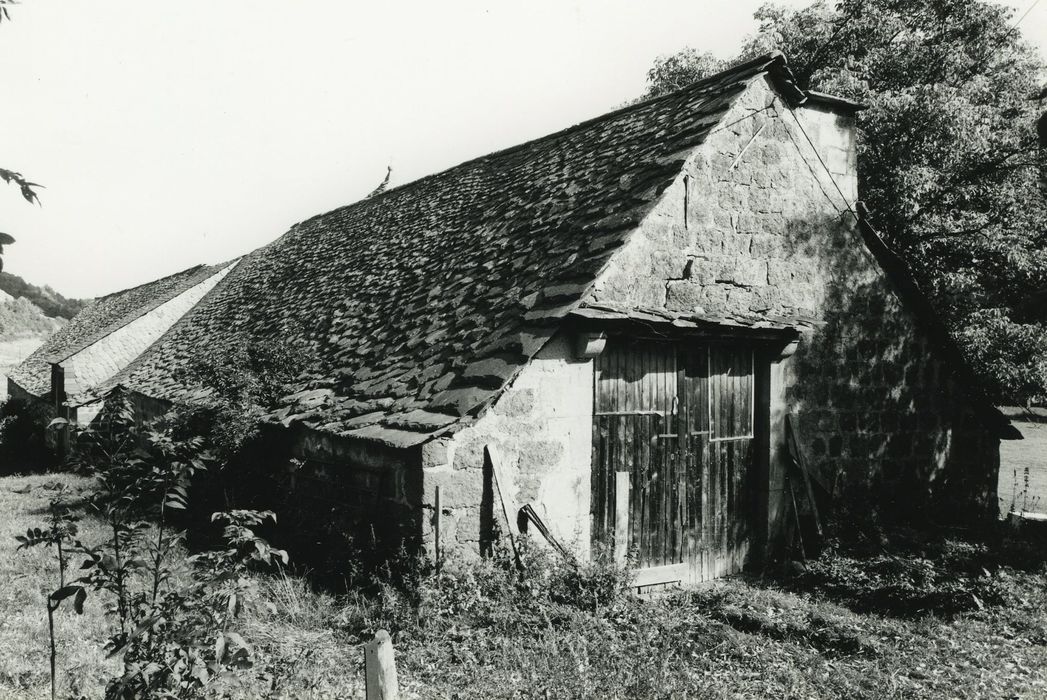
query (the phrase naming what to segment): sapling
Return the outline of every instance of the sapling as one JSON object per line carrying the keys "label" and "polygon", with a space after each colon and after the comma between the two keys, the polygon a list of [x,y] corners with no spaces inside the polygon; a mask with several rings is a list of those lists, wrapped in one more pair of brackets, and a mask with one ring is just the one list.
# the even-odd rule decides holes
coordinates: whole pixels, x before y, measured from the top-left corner
{"label": "sapling", "polygon": [[223,536],[225,547],[189,557],[193,567],[193,582],[182,588],[163,587],[154,599],[148,589],[136,593],[131,600],[136,622],[133,631],[118,641],[114,651],[124,653],[124,673],[108,685],[106,698],[176,697],[191,698],[202,696],[206,687],[225,668],[250,666],[252,653],[250,646],[232,627],[254,586],[246,573],[252,565],[274,566],[287,562],[287,553],[271,547],[254,533],[253,528],[274,516],[270,512],[234,511],[228,513],[215,513],[213,520],[224,524]]}
{"label": "sapling", "polygon": [[65,487],[60,487],[57,493],[49,502],[48,528],[29,528],[25,535],[15,536],[19,543],[18,550],[39,546],[54,547],[56,552],[59,586],[57,590],[49,595],[45,602],[48,620],[49,640],[49,659],[52,700],[56,697],[57,648],[54,630],[54,615],[63,600],[74,595],[74,605],[77,612],[82,613],[86,592],[82,586],[66,586],[65,574],[68,564],[67,558],[75,542],[78,518],[72,514],[66,501]]}
{"label": "sapling", "polygon": [[186,509],[190,482],[213,461],[199,436],[183,435],[175,414],[166,415],[155,429],[139,427],[127,399],[118,395],[107,400],[106,414],[93,428],[75,428],[81,463],[95,474],[98,486],[89,503],[112,532],[107,541],[92,547],[76,540],[73,549],[85,555],[80,577],[62,586],[48,599],[54,607],[71,595],[79,611],[89,588],[112,597],[118,625],[106,644],[110,656],[123,655],[123,673],[107,685],[106,698],[201,698],[207,685],[225,668],[247,666],[251,660],[251,647],[232,627],[254,584],[247,574],[249,567],[286,564],[287,553],[273,548],[255,534],[254,528],[275,517],[271,512],[235,511],[215,514],[213,521],[222,525],[225,547],[191,557],[191,582],[176,586],[173,568],[179,560],[182,534],[172,528],[171,512]]}
{"label": "sapling", "polygon": [[16,536],[16,540],[20,543],[17,549],[21,550],[40,545],[55,547],[58,567],[59,588],[65,585],[65,572],[68,566],[69,549],[72,545],[76,534],[78,517],[72,514],[66,500],[66,487],[61,486],[53,498],[49,501],[48,512],[48,525],[47,529],[34,528],[28,529],[25,536]]}
{"label": "sapling", "polygon": [[75,436],[74,460],[83,469],[95,474],[97,486],[88,503],[110,530],[110,539],[101,545],[89,546],[77,542],[78,550],[88,556],[81,568],[87,572],[78,581],[96,590],[104,590],[114,595],[121,634],[127,635],[131,621],[131,612],[129,606],[129,584],[131,579],[144,565],[140,552],[141,539],[150,526],[141,519],[143,496],[142,474],[149,469],[148,451],[144,449],[132,402],[126,393],[118,391],[107,397],[105,408],[98,418],[88,426],[67,424]]}
{"label": "sapling", "polygon": [[168,415],[155,429],[145,430],[134,454],[114,462],[115,467],[100,476],[97,505],[115,532],[109,543],[93,550],[86,548],[88,573],[82,581],[115,596],[121,627],[106,644],[111,655],[122,654],[124,671],[107,686],[107,698],[198,697],[223,668],[249,665],[251,652],[247,642],[230,627],[251,587],[247,566],[286,562],[287,555],[256,536],[253,529],[274,515],[240,510],[214,516],[224,527],[225,548],[190,557],[192,580],[185,586],[174,585],[173,568],[183,535],[171,528],[171,512],[186,509],[191,480],[213,461],[199,436],[180,436],[176,416]]}

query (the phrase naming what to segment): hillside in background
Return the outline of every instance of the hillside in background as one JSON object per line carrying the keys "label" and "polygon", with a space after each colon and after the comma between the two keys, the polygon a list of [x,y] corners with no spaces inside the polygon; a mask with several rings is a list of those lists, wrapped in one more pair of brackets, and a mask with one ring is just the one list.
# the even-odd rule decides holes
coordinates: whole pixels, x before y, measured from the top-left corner
{"label": "hillside in background", "polygon": [[10,369],[19,363],[35,350],[53,333],[65,325],[87,302],[83,300],[66,298],[47,286],[39,287],[28,283],[16,275],[0,271],[0,399],[6,397],[7,385],[6,376]]}
{"label": "hillside in background", "polygon": [[25,297],[15,298],[5,292],[0,291],[0,341],[6,342],[19,339],[36,337],[45,338],[65,324],[67,319],[60,317],[55,318],[45,314],[42,309]]}
{"label": "hillside in background", "polygon": [[70,319],[86,305],[87,300],[66,298],[48,286],[41,287],[28,283],[20,277],[7,272],[0,272],[0,290],[13,297],[26,299],[40,309],[46,317]]}

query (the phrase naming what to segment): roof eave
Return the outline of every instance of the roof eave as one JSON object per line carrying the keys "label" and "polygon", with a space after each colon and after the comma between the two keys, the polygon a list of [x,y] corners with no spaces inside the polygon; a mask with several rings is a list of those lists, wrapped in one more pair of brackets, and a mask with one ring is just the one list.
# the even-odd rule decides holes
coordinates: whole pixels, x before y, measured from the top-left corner
{"label": "roof eave", "polygon": [[755,342],[788,343],[800,337],[801,331],[800,327],[786,327],[754,324],[748,325],[728,320],[677,318],[662,318],[644,312],[630,313],[588,313],[591,309],[581,308],[571,314],[568,319],[574,329],[603,331],[613,333],[625,333],[638,336],[651,335],[662,337],[677,337],[700,338],[712,340],[746,340]]}
{"label": "roof eave", "polygon": [[807,104],[822,105],[834,111],[851,114],[868,109],[868,105],[845,98],[816,91],[807,90],[806,93],[808,99]]}

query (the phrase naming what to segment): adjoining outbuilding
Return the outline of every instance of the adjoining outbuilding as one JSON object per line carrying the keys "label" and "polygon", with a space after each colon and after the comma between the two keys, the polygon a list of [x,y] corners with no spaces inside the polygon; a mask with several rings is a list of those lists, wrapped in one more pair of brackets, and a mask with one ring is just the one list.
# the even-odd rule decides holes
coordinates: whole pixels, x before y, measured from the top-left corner
{"label": "adjoining outbuilding", "polygon": [[47,403],[57,415],[89,423],[97,408],[97,403],[76,411],[77,400],[116,375],[165,333],[228,273],[234,263],[214,266],[199,265],[161,279],[104,296],[91,303],[58,333],[53,335],[14,369],[8,379],[8,394],[12,397]]}
{"label": "adjoining outbuilding", "polygon": [[858,204],[855,121],[858,104],[798,89],[782,55],[771,53],[663,97],[641,102],[557,133],[469,162],[297,224],[280,239],[244,258],[143,353],[95,388],[97,395],[121,386],[155,407],[191,400],[198,388],[185,385],[180,370],[195,356],[243,339],[277,340],[316,359],[270,419],[289,440],[285,460],[300,459],[291,497],[321,520],[349,510],[361,528],[392,527],[434,553],[476,556],[488,547],[496,521],[513,530],[518,510],[529,505],[556,538],[585,555],[596,544],[634,553],[643,583],[704,580],[731,573],[776,552],[788,510],[786,422],[790,415],[811,472],[820,474],[836,497],[875,504],[901,517],[923,510],[975,519],[994,515],[1000,439],[1018,435],[986,400],[906,269],[878,238]]}

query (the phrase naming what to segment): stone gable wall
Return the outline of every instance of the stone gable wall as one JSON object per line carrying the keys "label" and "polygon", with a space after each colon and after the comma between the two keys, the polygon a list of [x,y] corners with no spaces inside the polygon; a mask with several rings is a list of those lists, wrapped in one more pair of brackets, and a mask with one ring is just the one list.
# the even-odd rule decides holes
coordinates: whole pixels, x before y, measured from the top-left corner
{"label": "stone gable wall", "polygon": [[862,241],[847,206],[857,199],[853,118],[816,106],[789,111],[763,81],[756,81],[722,122],[724,126],[696,150],[684,172],[600,278],[591,300],[680,311],[763,313],[810,316],[824,322],[819,330],[803,338],[796,356],[785,362],[786,409],[797,416],[807,455],[850,500],[908,512],[936,498],[964,504],[959,512],[973,515],[989,508],[998,466],[998,443],[970,414],[968,402],[946,367],[942,367]]}
{"label": "stone gable wall", "polygon": [[[826,307],[831,277],[838,271],[867,282],[878,278],[875,264],[862,245],[846,206],[857,198],[852,118],[809,107],[791,113],[765,82],[757,81],[740,97],[721,125],[693,155],[682,173],[625,248],[613,260],[597,284],[592,299],[680,311],[699,309],[710,312],[801,314],[815,317]],[[834,173],[837,184],[824,172],[803,131],[825,152],[823,159],[841,172]],[[838,270],[837,257],[847,256],[847,270]]]}

